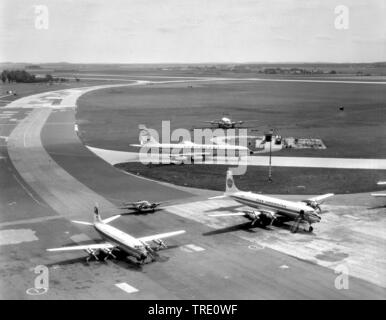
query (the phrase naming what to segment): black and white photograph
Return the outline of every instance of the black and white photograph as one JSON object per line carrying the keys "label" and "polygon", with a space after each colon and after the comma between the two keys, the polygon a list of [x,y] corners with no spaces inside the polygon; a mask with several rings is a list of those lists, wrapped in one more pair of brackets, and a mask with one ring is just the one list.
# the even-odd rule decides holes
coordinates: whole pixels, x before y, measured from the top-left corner
{"label": "black and white photograph", "polygon": [[[139,312],[153,319],[220,316],[224,319],[241,314],[240,300],[386,300],[386,1],[378,0],[0,0],[0,300],[130,300],[153,301]],[[191,302],[183,308],[169,301]]]}

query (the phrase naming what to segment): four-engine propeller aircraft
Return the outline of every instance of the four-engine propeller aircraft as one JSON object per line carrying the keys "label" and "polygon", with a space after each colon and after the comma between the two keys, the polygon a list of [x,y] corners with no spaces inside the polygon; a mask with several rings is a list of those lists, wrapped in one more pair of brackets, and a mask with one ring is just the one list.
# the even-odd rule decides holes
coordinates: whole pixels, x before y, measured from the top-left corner
{"label": "four-engine propeller aircraft", "polygon": [[125,203],[119,208],[121,209],[134,210],[140,213],[147,212],[154,212],[156,208],[160,206],[162,204],[161,202],[157,203],[150,202],[146,200],[139,200],[139,201],[127,203]]}
{"label": "four-engine propeller aircraft", "polygon": [[139,125],[140,132],[139,135],[139,140],[140,144],[131,144],[131,146],[145,148],[148,150],[157,150],[159,154],[167,154],[170,158],[170,162],[176,164],[183,164],[189,160],[193,163],[195,159],[199,158],[205,160],[205,156],[215,156],[220,154],[225,156],[230,154],[234,156],[240,157],[249,155],[254,153],[248,147],[239,145],[225,144],[227,143],[219,144],[198,144],[190,141],[186,141],[179,143],[159,143],[151,134],[148,128],[144,125]]}
{"label": "four-engine propeller aircraft", "polygon": [[[371,195],[374,197],[386,197],[386,193],[372,193]],[[386,185],[386,181],[380,181],[376,184],[381,185]]]}
{"label": "four-engine propeller aircraft", "polygon": [[223,115],[224,116],[219,119],[217,119],[209,121],[204,121],[202,122],[207,123],[213,126],[213,125],[219,128],[224,129],[232,129],[237,127],[238,128],[252,128],[249,126],[242,126],[245,122],[249,122],[258,121],[258,120],[235,121],[232,120],[229,116]]}
{"label": "four-engine propeller aircraft", "polygon": [[321,218],[317,211],[321,212],[320,204],[326,199],[334,195],[331,193],[315,197],[302,201],[298,202],[280,199],[263,195],[250,192],[246,192],[238,190],[233,179],[232,171],[228,169],[226,180],[226,190],[223,196],[215,197],[211,199],[218,198],[229,197],[242,204],[257,209],[257,211],[252,211],[223,214],[216,214],[210,216],[243,216],[252,221],[251,223],[252,227],[257,222],[264,226],[272,224],[275,219],[279,219],[282,221],[294,221],[291,230],[292,232],[296,232],[301,224],[307,223],[309,227],[307,231],[312,232],[313,230],[312,223],[320,222]]}
{"label": "four-engine propeller aircraft", "polygon": [[[47,249],[47,251],[63,251],[84,250],[89,254],[87,261],[92,257],[99,261],[98,255],[102,252],[105,254],[105,260],[109,257],[116,258],[113,251],[123,251],[128,256],[134,257],[138,263],[143,264],[150,258],[150,262],[155,259],[155,251],[168,248],[162,239],[179,235],[185,233],[185,230],[182,230],[171,232],[136,238],[108,224],[110,222],[121,216],[119,215],[113,216],[104,220],[100,217],[97,205],[94,209],[94,221],[93,223],[81,221],[72,221],[76,223],[93,226],[96,230],[106,242],[93,244],[72,246]],[[150,247],[150,242],[154,243],[157,247]]]}

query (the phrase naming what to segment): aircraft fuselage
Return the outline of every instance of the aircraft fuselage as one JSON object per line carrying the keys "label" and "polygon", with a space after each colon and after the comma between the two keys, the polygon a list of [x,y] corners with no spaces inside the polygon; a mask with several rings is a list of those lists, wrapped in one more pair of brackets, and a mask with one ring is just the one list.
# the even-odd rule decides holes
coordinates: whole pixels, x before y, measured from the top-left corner
{"label": "aircraft fuselage", "polygon": [[110,225],[104,224],[105,223],[96,222],[94,226],[96,230],[101,236],[105,240],[116,245],[120,249],[129,255],[141,260],[147,257],[148,253],[145,247],[142,242],[126,233]]}
{"label": "aircraft fuselage", "polygon": [[310,223],[320,222],[321,218],[314,210],[305,204],[276,198],[263,195],[257,194],[250,192],[244,192],[240,191],[229,195],[231,198],[240,203],[257,209],[271,211],[276,213],[287,217],[293,220],[297,218],[300,214],[304,214],[304,219]]}

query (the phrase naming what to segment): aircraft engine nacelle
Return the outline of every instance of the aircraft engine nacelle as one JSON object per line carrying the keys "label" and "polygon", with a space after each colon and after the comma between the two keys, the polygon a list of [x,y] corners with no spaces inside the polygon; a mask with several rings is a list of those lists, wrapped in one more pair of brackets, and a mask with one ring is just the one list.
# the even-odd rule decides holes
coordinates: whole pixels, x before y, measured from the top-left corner
{"label": "aircraft engine nacelle", "polygon": [[157,245],[157,246],[161,248],[165,248],[167,247],[164,241],[160,239],[156,239],[152,241]]}
{"label": "aircraft engine nacelle", "polygon": [[247,212],[248,216],[248,218],[252,221],[253,225],[255,222],[259,222],[259,224],[263,226],[267,226],[271,224],[273,222],[274,218],[270,213],[266,212],[259,212],[253,211],[251,212]]}
{"label": "aircraft engine nacelle", "polygon": [[305,200],[301,201],[303,202],[308,206],[314,209],[319,209],[317,210],[321,211],[320,205],[317,201],[313,200]]}
{"label": "aircraft engine nacelle", "polygon": [[274,218],[271,213],[265,212],[261,212],[260,217],[260,221],[261,225],[266,226],[271,225],[274,219]]}

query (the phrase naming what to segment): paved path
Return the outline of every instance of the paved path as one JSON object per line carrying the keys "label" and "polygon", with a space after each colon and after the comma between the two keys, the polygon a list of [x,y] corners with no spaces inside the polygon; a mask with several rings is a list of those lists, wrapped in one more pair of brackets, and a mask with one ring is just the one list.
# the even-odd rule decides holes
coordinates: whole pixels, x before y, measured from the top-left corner
{"label": "paved path", "polygon": [[[326,158],[304,157],[290,157],[272,156],[272,166],[279,167],[303,167],[326,168],[353,169],[363,169],[386,170],[386,159],[362,159],[340,158]],[[149,157],[145,156],[140,158],[138,154],[139,153],[109,150],[87,146],[91,151],[112,165],[125,162],[140,162],[140,159],[147,160],[157,161],[158,157]],[[207,159],[205,163],[210,164],[246,165],[253,166],[268,166],[269,162],[269,156],[248,156],[248,158],[243,158],[241,161],[236,158],[232,158],[228,159],[219,157],[215,159]]]}

